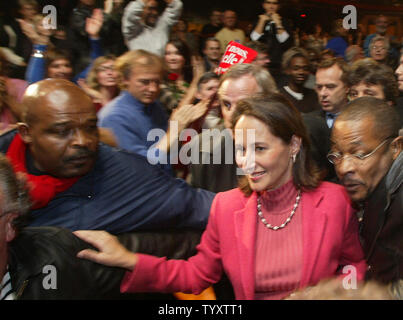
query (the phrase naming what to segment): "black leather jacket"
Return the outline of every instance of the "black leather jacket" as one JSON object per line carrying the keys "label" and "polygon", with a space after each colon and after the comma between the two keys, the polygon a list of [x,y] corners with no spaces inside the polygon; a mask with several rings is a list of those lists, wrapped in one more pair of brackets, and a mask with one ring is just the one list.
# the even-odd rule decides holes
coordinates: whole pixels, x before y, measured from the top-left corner
{"label": "black leather jacket", "polygon": [[[121,299],[120,289],[120,283],[125,273],[124,269],[108,267],[82,259],[76,258],[77,252],[91,246],[76,237],[68,230],[55,227],[30,227],[24,229],[9,245],[9,268],[12,281],[12,286],[16,294],[17,299],[29,300],[34,299],[71,299],[78,300],[87,299],[91,300],[98,299]],[[187,258],[195,253],[195,246],[199,243],[201,233],[190,231],[172,232],[166,231],[159,233],[130,233],[119,235],[119,239],[129,250],[174,258]],[[149,294],[126,295],[122,298],[143,299],[155,299],[157,295]],[[53,274],[57,275],[55,279],[51,278]]]}
{"label": "black leather jacket", "polygon": [[388,173],[381,181],[369,198],[364,210],[361,233],[365,255],[368,265],[367,277],[373,279],[386,283],[394,282],[403,279],[403,151],[394,162]]}

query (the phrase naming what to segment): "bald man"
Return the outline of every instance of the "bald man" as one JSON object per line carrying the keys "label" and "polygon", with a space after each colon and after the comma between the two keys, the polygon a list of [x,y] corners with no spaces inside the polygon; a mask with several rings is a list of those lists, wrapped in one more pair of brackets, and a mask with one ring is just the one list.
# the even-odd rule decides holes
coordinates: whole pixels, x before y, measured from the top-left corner
{"label": "bald man", "polygon": [[28,87],[23,100],[25,109],[24,122],[19,125],[18,132],[14,130],[0,137],[0,151],[6,154],[15,167],[16,171],[25,173],[32,188],[30,194],[33,201],[32,226],[49,225],[63,227],[73,230],[84,229],[104,229],[114,233],[118,233],[142,229],[169,228],[190,228],[203,229],[207,221],[210,207],[214,194],[210,192],[190,188],[184,181],[173,178],[157,167],[150,165],[144,157],[115,149],[99,142],[96,111],[90,98],[79,87],[68,81],[47,78]]}

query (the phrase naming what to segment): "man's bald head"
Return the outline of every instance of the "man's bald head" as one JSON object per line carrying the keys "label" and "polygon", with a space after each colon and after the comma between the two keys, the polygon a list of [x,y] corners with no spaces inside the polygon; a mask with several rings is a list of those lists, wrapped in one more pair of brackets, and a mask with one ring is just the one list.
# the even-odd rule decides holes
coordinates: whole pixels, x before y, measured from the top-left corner
{"label": "man's bald head", "polygon": [[64,178],[81,176],[87,173],[94,165],[96,158],[96,153],[99,139],[96,110],[91,99],[77,86],[71,82],[59,79],[48,79],[36,83],[28,87],[23,99],[25,110],[24,123],[20,124],[19,131],[23,140],[28,146],[37,169],[53,176]]}
{"label": "man's bald head", "polygon": [[76,99],[79,98],[84,104],[93,105],[90,97],[80,88],[71,81],[60,79],[46,79],[30,85],[26,90],[22,101],[24,108],[23,120],[26,124],[31,125],[35,124],[38,119],[37,115],[42,112],[45,104],[48,106],[59,106],[62,104],[68,104],[72,98]]}

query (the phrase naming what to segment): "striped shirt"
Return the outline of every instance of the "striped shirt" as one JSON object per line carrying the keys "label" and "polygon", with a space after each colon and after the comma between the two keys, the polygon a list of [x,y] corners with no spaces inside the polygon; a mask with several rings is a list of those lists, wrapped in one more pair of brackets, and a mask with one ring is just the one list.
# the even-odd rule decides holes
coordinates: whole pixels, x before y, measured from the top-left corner
{"label": "striped shirt", "polygon": [[9,271],[8,272],[8,268],[7,271],[2,280],[0,286],[0,300],[15,300],[15,294],[13,291],[11,283],[11,279]]}

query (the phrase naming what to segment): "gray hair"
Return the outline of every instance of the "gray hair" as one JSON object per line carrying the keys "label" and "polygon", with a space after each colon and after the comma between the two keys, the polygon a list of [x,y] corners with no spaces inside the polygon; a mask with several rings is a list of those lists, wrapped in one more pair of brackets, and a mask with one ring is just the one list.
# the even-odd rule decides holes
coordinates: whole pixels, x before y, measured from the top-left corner
{"label": "gray hair", "polygon": [[246,75],[250,75],[254,77],[260,89],[260,93],[265,94],[278,93],[278,89],[276,83],[270,73],[264,68],[256,65],[243,63],[244,64],[238,64],[231,66],[225,74],[221,77],[220,84],[221,87],[222,83],[228,79],[236,79]]}
{"label": "gray hair", "polygon": [[389,40],[385,37],[383,36],[377,35],[371,39],[369,47],[371,50],[372,46],[376,43],[375,42],[379,41],[383,41],[386,49],[388,52],[390,45]]}

